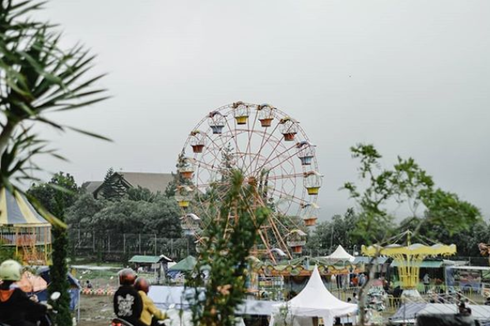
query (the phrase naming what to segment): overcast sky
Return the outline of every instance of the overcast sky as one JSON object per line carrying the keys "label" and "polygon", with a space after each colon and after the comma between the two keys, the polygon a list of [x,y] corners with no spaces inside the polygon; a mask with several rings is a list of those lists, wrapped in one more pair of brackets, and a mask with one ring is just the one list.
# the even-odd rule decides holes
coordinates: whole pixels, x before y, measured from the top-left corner
{"label": "overcast sky", "polygon": [[350,158],[349,147],[360,142],[373,143],[384,156],[385,165],[393,164],[397,155],[412,157],[431,174],[439,187],[453,192],[481,208],[484,216],[490,217],[490,21],[490,2],[486,0],[459,1],[445,0],[378,1],[326,0],[169,1],[165,0],[50,0],[41,16],[61,25],[67,45],[81,40],[98,56],[95,71],[109,74],[99,85],[108,89],[113,98],[96,106],[54,116],[55,120],[103,134],[113,139],[115,143],[106,143],[73,133],[61,135],[43,129],[44,136],[54,140],[54,147],[71,160],[69,164],[46,158],[37,160],[42,166],[54,172],[62,170],[73,174],[78,183],[91,180],[102,180],[108,168],[132,172],[171,172],[189,132],[208,112],[222,105],[240,100],[252,103],[270,103],[298,120],[310,139],[316,144],[320,172],[325,176],[319,199],[322,220],[336,213],[343,213],[349,205],[346,193],[337,191],[345,181],[357,180],[356,163]]}

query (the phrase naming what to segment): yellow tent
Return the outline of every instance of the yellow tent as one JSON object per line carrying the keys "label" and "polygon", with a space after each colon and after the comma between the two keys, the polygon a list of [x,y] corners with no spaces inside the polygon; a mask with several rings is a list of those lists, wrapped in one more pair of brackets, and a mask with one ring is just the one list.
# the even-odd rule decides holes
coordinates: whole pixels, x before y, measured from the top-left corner
{"label": "yellow tent", "polygon": [[14,247],[17,255],[25,264],[46,265],[51,248],[51,224],[41,217],[25,197],[18,192],[13,194],[5,189],[0,189],[0,245]]}

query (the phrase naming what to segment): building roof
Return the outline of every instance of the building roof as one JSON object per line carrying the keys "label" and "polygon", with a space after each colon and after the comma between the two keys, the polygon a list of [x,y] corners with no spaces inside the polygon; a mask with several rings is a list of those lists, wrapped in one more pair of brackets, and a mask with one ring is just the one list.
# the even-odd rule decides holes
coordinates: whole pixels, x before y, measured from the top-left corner
{"label": "building roof", "polygon": [[132,186],[136,188],[138,186],[149,189],[151,192],[155,193],[159,191],[162,193],[164,193],[169,183],[174,180],[174,176],[170,173],[150,173],[128,172],[115,172],[118,174],[122,175],[125,180]]}
{"label": "building roof", "polygon": [[50,224],[40,215],[23,195],[16,191],[14,194],[4,188],[0,189],[0,226],[10,226],[10,225],[18,227],[50,227]]}
{"label": "building roof", "polygon": [[171,259],[163,255],[159,256],[154,256],[138,255],[134,255],[129,261],[129,262],[136,263],[157,263],[161,261],[171,261]]}
{"label": "building roof", "polygon": [[84,182],[81,187],[85,189],[88,193],[92,193],[98,188],[102,185],[103,181],[86,181],[88,182]]}
{"label": "building roof", "polygon": [[[167,188],[168,184],[173,181],[174,177],[171,173],[160,173],[126,172],[121,172],[114,172],[114,175],[122,176],[123,180],[132,187],[136,188],[138,187],[145,188],[149,190],[153,193],[159,192],[164,193]],[[95,194],[103,186],[104,181],[89,181],[82,184],[82,187],[86,189],[87,192]]]}

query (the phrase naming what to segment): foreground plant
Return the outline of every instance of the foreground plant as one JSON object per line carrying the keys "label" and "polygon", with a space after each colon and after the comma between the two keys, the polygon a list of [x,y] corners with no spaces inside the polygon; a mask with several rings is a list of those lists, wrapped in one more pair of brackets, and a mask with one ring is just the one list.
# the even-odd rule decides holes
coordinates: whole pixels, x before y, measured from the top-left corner
{"label": "foreground plant", "polygon": [[235,314],[236,308],[244,301],[246,293],[246,283],[248,272],[250,251],[255,245],[258,235],[258,230],[267,218],[271,211],[262,203],[260,195],[255,184],[244,184],[244,178],[240,171],[232,170],[229,175],[228,187],[222,200],[210,201],[218,215],[215,223],[210,223],[207,229],[199,248],[200,256],[197,264],[186,286],[192,287],[194,293],[190,299],[194,325],[221,326],[230,326],[236,323]]}
{"label": "foreground plant", "polygon": [[0,151],[1,160],[0,179],[0,188],[5,187],[13,192],[16,182],[34,179],[29,171],[42,169],[32,163],[32,158],[39,154],[48,154],[63,158],[47,147],[47,142],[41,139],[33,128],[39,124],[49,126],[63,132],[68,128],[99,138],[105,138],[95,134],[59,124],[46,116],[46,113],[76,109],[105,100],[106,96],[100,94],[106,90],[94,88],[93,85],[102,75],[89,76],[94,57],[79,44],[68,50],[60,47],[60,33],[55,30],[52,24],[36,21],[31,18],[44,4],[36,1],[22,1],[0,0],[0,110],[1,114]]}
{"label": "foreground plant", "polygon": [[[67,51],[60,46],[61,34],[54,30],[54,26],[46,22],[37,21],[32,18],[37,10],[41,9],[43,3],[29,0],[25,1],[0,0],[0,132],[0,189],[5,188],[10,192],[21,191],[16,187],[23,181],[37,180],[30,172],[42,169],[33,163],[33,158],[40,154],[49,154],[62,159],[64,158],[48,148],[48,143],[39,137],[34,128],[40,124],[50,126],[64,133],[67,128],[99,138],[105,138],[76,128],[64,126],[55,122],[45,115],[50,112],[72,110],[96,103],[105,99],[101,94],[105,90],[92,87],[103,75],[89,76],[94,57],[81,46],[77,45]],[[31,202],[45,218],[53,224],[53,245],[55,249],[51,271],[53,281],[49,288],[65,290],[69,287],[66,275],[66,251],[67,247],[66,226],[62,219],[57,218],[51,213],[63,215],[62,199],[65,189],[51,185],[57,188],[56,199],[56,212],[50,212],[34,198],[30,197]],[[63,299],[57,304],[57,308],[61,313],[57,315],[55,323],[59,325],[70,325],[72,321],[70,317],[68,301]]]}

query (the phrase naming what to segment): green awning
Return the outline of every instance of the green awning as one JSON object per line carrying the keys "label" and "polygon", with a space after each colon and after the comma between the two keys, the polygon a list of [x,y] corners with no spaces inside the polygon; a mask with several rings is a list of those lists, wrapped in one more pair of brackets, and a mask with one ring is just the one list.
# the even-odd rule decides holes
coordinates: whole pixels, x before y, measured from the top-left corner
{"label": "green awning", "polygon": [[197,262],[196,258],[193,257],[193,256],[189,256],[179,262],[173,266],[169,268],[169,271],[192,271]]}
{"label": "green awning", "polygon": [[128,261],[131,263],[146,263],[151,264],[158,263],[162,258],[159,256],[151,256],[139,255],[135,255]]}
{"label": "green awning", "polygon": [[[443,261],[422,261],[420,265],[420,268],[438,268],[442,267],[443,263]],[[397,261],[393,261],[391,264],[392,267],[398,267]]]}

